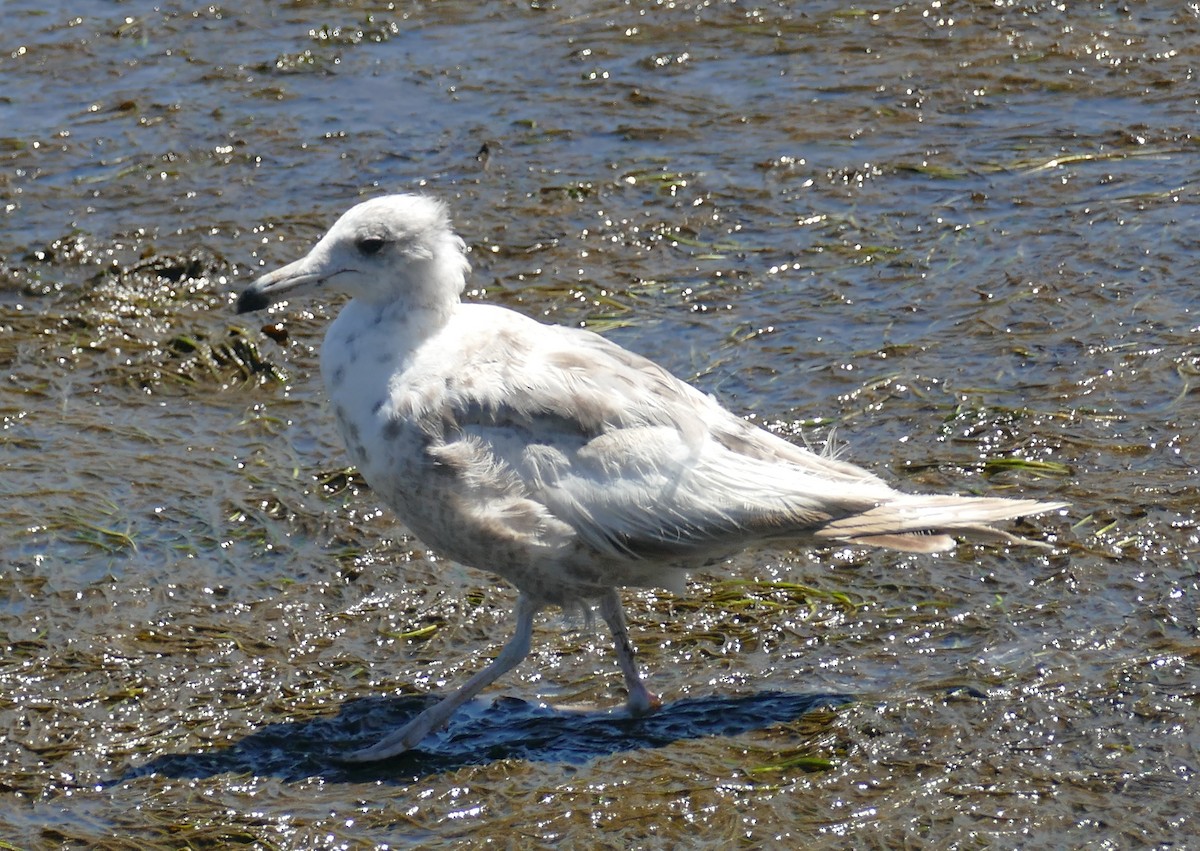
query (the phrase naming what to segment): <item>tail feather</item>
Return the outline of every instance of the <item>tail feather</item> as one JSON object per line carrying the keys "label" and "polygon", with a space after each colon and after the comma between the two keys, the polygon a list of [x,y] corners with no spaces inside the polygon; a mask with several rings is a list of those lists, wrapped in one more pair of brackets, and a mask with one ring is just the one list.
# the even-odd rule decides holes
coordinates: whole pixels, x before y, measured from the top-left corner
{"label": "tail feather", "polygon": [[1031,540],[991,527],[991,523],[1063,508],[1067,504],[1034,500],[942,495],[903,495],[860,513],[830,521],[814,533],[816,537],[840,540],[848,543],[878,546],[910,552],[932,553],[951,549],[957,538],[1048,547],[1045,543]]}

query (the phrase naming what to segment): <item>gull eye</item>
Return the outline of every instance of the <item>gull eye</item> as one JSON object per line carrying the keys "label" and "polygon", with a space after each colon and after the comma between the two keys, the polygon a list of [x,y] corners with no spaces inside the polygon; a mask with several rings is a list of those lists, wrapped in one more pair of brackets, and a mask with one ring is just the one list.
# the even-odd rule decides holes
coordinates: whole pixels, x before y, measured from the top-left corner
{"label": "gull eye", "polygon": [[365,236],[360,238],[356,242],[356,246],[360,253],[366,256],[378,254],[382,250],[386,244],[386,240],[380,237],[372,236]]}

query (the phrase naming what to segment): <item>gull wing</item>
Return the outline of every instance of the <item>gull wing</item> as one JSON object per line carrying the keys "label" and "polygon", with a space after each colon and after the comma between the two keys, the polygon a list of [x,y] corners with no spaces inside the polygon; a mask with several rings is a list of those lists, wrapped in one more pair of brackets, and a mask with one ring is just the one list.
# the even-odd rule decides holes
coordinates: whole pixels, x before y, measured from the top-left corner
{"label": "gull wing", "polygon": [[505,326],[495,329],[489,342],[475,340],[467,367],[441,377],[444,405],[438,417],[444,438],[429,449],[436,461],[464,476],[486,474],[492,488],[508,497],[534,501],[573,529],[578,538],[596,550],[616,557],[690,561],[718,559],[754,540],[770,537],[799,537],[834,519],[866,511],[895,493],[880,480],[860,468],[793,445],[734,416],[710,398],[652,362],[589,332],[526,321],[534,328]]}

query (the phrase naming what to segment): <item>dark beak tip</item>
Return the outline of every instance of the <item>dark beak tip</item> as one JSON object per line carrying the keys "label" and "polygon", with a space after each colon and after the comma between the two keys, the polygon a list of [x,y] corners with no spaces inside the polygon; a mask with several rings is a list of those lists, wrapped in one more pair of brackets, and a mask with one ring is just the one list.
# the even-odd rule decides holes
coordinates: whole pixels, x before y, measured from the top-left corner
{"label": "dark beak tip", "polygon": [[235,308],[238,315],[263,309],[270,305],[270,300],[267,296],[251,287],[243,292],[238,297]]}

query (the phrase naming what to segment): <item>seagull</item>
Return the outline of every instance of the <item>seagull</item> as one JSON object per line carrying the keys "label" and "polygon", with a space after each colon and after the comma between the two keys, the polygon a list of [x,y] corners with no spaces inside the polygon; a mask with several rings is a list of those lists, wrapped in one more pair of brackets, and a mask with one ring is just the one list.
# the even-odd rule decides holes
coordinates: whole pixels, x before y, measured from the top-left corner
{"label": "seagull", "polygon": [[587,330],[543,323],[506,308],[461,300],[469,270],[465,243],[451,227],[446,205],[422,194],[376,196],[347,210],[304,257],[260,277],[236,299],[239,315],[297,296],[350,297],[326,332],[320,355],[321,372],[337,425],[351,459],[374,491],[424,544],[455,561],[492,572],[518,588],[515,633],[493,661],[450,694],[380,741],[347,754],[347,761],[368,762],[400,755],[446,724],[457,709],[528,656],[535,615],[548,606],[597,608],[611,632],[632,716],[644,715],[662,706],[640,677],[619,596],[619,587],[659,587],[683,594],[686,571],[719,563],[747,547],[769,541],[812,545],[837,542],[921,553],[949,550],[958,538],[1042,545],[991,526],[996,522],[1066,507],[1057,501],[900,493],[874,474],[823,452],[797,446],[737,416],[653,362]]}

